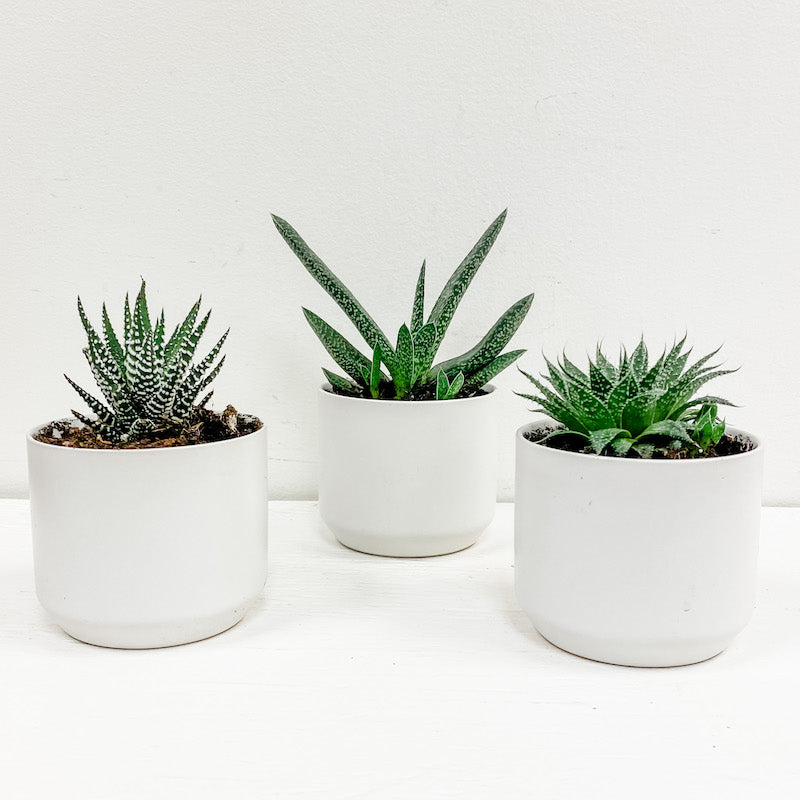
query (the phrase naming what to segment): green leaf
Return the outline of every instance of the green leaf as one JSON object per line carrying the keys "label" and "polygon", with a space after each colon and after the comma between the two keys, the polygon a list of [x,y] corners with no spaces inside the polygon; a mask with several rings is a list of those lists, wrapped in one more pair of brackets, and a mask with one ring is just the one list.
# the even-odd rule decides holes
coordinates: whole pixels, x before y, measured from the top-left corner
{"label": "green leaf", "polygon": [[165,347],[165,361],[169,362],[181,351],[192,332],[199,312],[202,295],[191,308],[181,324],[177,326],[167,343]]}
{"label": "green leaf", "polygon": [[631,369],[634,378],[638,385],[643,381],[647,372],[648,360],[648,353],[643,337],[631,356]]}
{"label": "green leaf", "polygon": [[465,378],[463,373],[459,372],[450,383],[447,393],[446,399],[451,399],[456,398],[463,386]]}
{"label": "green leaf", "polygon": [[437,376],[436,389],[436,400],[442,400],[446,398],[450,385],[449,381],[444,371],[440,370]]}
{"label": "green leaf", "polygon": [[601,368],[590,360],[589,363],[589,371],[590,387],[593,393],[601,397],[606,396],[610,393],[614,385],[611,379],[609,379]]}
{"label": "green leaf", "polygon": [[303,312],[310,326],[333,360],[357,383],[361,381],[365,370],[370,370],[371,360],[364,355],[341,334],[321,318],[306,308],[302,308]]}
{"label": "green leaf", "polygon": [[161,373],[163,371],[164,355],[165,341],[164,343],[165,333],[165,319],[163,310],[162,310],[154,327],[153,336],[153,346],[156,365]]}
{"label": "green leaf", "polygon": [[637,438],[645,429],[653,423],[658,400],[658,396],[650,391],[635,396],[626,402],[622,409],[621,422],[622,427],[630,431],[633,438]]}
{"label": "green leaf", "polygon": [[602,352],[599,343],[596,349],[596,363],[597,367],[607,379],[607,380],[613,384],[617,383],[617,370],[605,356]]}
{"label": "green leaf", "polygon": [[548,378],[556,392],[557,392],[563,397],[568,400],[568,391],[565,376],[561,370],[552,363],[545,357],[545,361],[548,368]]}
{"label": "green leaf", "polygon": [[465,384],[469,390],[476,390],[483,387],[517,360],[520,356],[526,352],[524,349],[511,351],[502,354],[490,362],[480,370],[472,374],[466,379]]}
{"label": "green leaf", "polygon": [[637,439],[641,439],[652,436],[666,436],[670,438],[686,442],[691,441],[691,437],[684,423],[672,420],[662,420],[652,424],[638,435]]}
{"label": "green leaf", "polygon": [[380,392],[381,370],[381,349],[378,345],[373,354],[373,358],[369,375],[368,387],[373,398],[378,399]]}
{"label": "green leaf", "polygon": [[621,437],[632,438],[629,431],[617,428],[608,428],[603,430],[592,431],[589,435],[589,441],[596,454],[599,454],[610,444],[615,440]]}
{"label": "green leaf", "polygon": [[567,358],[566,354],[562,354],[561,364],[561,368],[564,374],[574,382],[582,386],[587,389],[591,390],[591,383],[590,378]]}
{"label": "green leaf", "polygon": [[290,224],[273,214],[272,219],[278,231],[309,273],[341,308],[373,351],[380,348],[382,358],[390,373],[394,373],[394,350],[386,336],[376,323],[350,291],[311,249]]}
{"label": "green leaf", "polygon": [[361,388],[349,380],[336,374],[331,372],[323,367],[323,372],[327,380],[332,387],[350,395],[359,395],[361,392]]}
{"label": "green leaf", "polygon": [[[615,427],[615,420],[603,400],[583,386],[574,382],[570,388],[570,401],[571,407],[582,423],[582,427],[589,431],[595,429],[599,429]],[[623,427],[628,428],[623,418]]]}
{"label": "green leaf", "polygon": [[437,345],[441,342],[456,310],[465,292],[495,241],[502,227],[508,212],[504,210],[490,225],[469,253],[453,273],[446,284],[436,302],[428,320],[436,325],[437,335]]}
{"label": "green leaf", "polygon": [[105,405],[74,382],[67,375],[63,375],[67,381],[86,403],[94,414],[99,418],[102,423],[109,425],[113,423],[114,417],[112,412]]}
{"label": "green leaf", "polygon": [[589,430],[580,418],[578,414],[570,403],[557,395],[531,374],[518,367],[519,371],[541,392],[542,396],[533,396],[515,392],[517,394],[541,405],[549,416],[569,429],[587,434]]}
{"label": "green leaf", "polygon": [[450,377],[460,372],[470,375],[482,369],[498,356],[520,326],[531,306],[533,295],[531,294],[514,303],[497,321],[479,343],[466,353],[436,365],[432,368],[432,372],[444,371]]}
{"label": "green leaf", "polygon": [[412,334],[413,340],[413,352],[414,356],[412,385],[416,385],[417,381],[428,372],[436,353],[437,339],[435,326],[432,324],[426,324]]}
{"label": "green leaf", "polygon": [[611,443],[610,447],[613,455],[617,457],[623,457],[627,455],[634,442],[631,438],[618,438]]}
{"label": "green leaf", "polygon": [[123,332],[124,334],[125,348],[127,349],[127,345],[130,340],[132,325],[132,317],[130,309],[128,294],[126,292],[124,307],[124,314],[123,318],[124,324]]}
{"label": "green leaf", "polygon": [[413,305],[411,324],[411,331],[413,335],[422,328],[424,324],[424,300],[426,263],[423,261],[418,278]]}
{"label": "green leaf", "polygon": [[412,385],[414,369],[414,347],[411,333],[407,325],[403,324],[398,333],[396,351],[395,370],[392,374],[397,398],[401,399],[406,396]]}
{"label": "green leaf", "polygon": [[106,346],[109,352],[119,367],[120,371],[124,370],[124,352],[122,347],[119,342],[110,320],[105,303],[102,304],[102,319]]}
{"label": "green leaf", "polygon": [[655,451],[655,447],[653,444],[640,442],[637,442],[631,446],[631,449],[644,459],[651,459]]}
{"label": "green leaf", "polygon": [[691,352],[691,349],[685,353],[681,353],[686,341],[686,334],[682,339],[676,343],[667,355],[664,362],[660,375],[657,380],[657,385],[667,386],[672,384],[682,372],[686,362]]}
{"label": "green leaf", "polygon": [[675,418],[679,415],[679,411],[704,384],[717,377],[735,372],[738,370],[717,370],[703,374],[687,384],[682,380],[669,389],[658,402],[657,413],[659,417],[668,418]]}

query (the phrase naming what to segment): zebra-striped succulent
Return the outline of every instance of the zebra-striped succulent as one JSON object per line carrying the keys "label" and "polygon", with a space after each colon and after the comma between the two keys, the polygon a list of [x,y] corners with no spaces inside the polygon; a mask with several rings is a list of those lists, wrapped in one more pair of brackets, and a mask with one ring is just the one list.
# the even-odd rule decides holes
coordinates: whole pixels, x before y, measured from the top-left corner
{"label": "zebra-striped succulent", "polygon": [[229,332],[224,333],[205,358],[196,363],[191,362],[210,317],[210,311],[197,323],[201,299],[196,302],[168,339],[165,335],[165,318],[163,309],[153,325],[150,318],[145,292],[145,281],[141,287],[132,309],[126,294],[124,309],[124,334],[121,340],[114,330],[104,303],[102,309],[102,339],[91,324],[78,297],[78,312],[88,338],[88,346],[83,349],[95,380],[102,393],[107,405],[90,394],[65,375],[67,380],[97,417],[93,420],[73,409],[73,414],[102,438],[113,443],[134,441],[162,430],[173,430],[188,425],[196,408],[203,408],[212,395],[211,391],[195,406],[195,400],[218,374],[225,360],[225,355],[214,365]]}
{"label": "zebra-striped succulent", "polygon": [[554,437],[570,436],[581,442],[587,451],[603,455],[648,458],[679,453],[690,457],[702,455],[719,443],[725,432],[725,422],[717,417],[717,405],[733,405],[722,398],[710,395],[695,397],[696,392],[710,379],[736,371],[719,369],[719,365],[707,365],[719,350],[706,355],[687,368],[687,363],[691,350],[683,351],[686,336],[664,353],[649,367],[647,350],[643,338],[631,355],[622,348],[617,365],[613,365],[604,355],[598,345],[594,362],[590,357],[588,372],[583,372],[564,355],[556,365],[545,359],[549,371],[541,376],[549,385],[520,369],[539,391],[538,395],[516,393],[539,405],[533,410],[545,413],[562,426],[537,441],[543,442]]}
{"label": "zebra-striped succulent", "polygon": [[333,390],[338,393],[369,398],[406,400],[443,399],[471,396],[520,357],[525,350],[502,352],[526,316],[533,298],[532,293],[511,306],[473,348],[459,356],[434,364],[434,359],[460,301],[500,232],[506,215],[505,210],[489,227],[449,279],[426,320],[424,314],[426,265],[423,261],[416,286],[410,322],[401,326],[394,345],[350,291],[311,249],[290,224],[273,214],[273,220],[279,232],[303,265],[346,314],[370,348],[371,357],[366,356],[330,325],[308,309],[303,309],[307,321],[329,354],[348,377],[322,369]]}

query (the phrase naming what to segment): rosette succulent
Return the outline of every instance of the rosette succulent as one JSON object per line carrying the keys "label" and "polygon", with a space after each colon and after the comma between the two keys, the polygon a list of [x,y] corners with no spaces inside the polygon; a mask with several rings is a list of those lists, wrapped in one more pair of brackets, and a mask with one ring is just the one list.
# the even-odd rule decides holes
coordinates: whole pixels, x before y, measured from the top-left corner
{"label": "rosette succulent", "polygon": [[197,323],[201,302],[199,298],[169,338],[165,334],[165,317],[163,309],[155,322],[151,322],[145,292],[144,280],[131,310],[127,294],[124,305],[123,337],[118,337],[111,323],[105,304],[102,308],[102,338],[88,320],[82,302],[78,297],[78,311],[89,342],[83,350],[105,403],[93,396],[65,375],[67,380],[96,416],[94,420],[74,410],[74,415],[103,439],[113,443],[133,441],[160,430],[173,430],[189,424],[195,409],[204,407],[212,395],[210,391],[195,407],[195,401],[219,373],[225,359],[225,355],[214,365],[228,334],[227,330],[208,354],[195,364],[192,360],[209,319],[210,311]]}
{"label": "rosette succulent", "polygon": [[611,364],[598,345],[594,361],[590,357],[587,371],[580,370],[564,355],[555,365],[545,358],[548,371],[539,379],[520,369],[538,390],[538,394],[516,393],[538,404],[536,410],[545,413],[561,425],[538,441],[559,437],[571,437],[583,445],[586,451],[604,455],[648,458],[679,453],[689,457],[702,455],[719,443],[725,432],[725,421],[718,418],[718,405],[733,405],[721,397],[709,395],[695,396],[699,389],[713,378],[733,372],[708,363],[720,350],[713,351],[687,367],[691,350],[684,351],[686,336],[664,352],[651,366],[643,338],[630,355],[622,348],[617,364]]}

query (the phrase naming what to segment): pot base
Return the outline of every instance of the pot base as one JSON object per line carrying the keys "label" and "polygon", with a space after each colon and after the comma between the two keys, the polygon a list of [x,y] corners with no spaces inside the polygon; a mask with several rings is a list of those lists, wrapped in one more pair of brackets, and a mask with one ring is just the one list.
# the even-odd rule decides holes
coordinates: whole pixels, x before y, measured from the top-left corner
{"label": "pot base", "polygon": [[347,548],[364,554],[388,557],[408,558],[429,557],[451,554],[468,548],[477,541],[483,531],[444,535],[419,535],[399,534],[393,536],[334,531],[337,540]]}
{"label": "pot base", "polygon": [[63,631],[76,640],[101,647],[120,649],[156,649],[187,644],[207,639],[231,629],[243,619],[251,603],[247,603],[220,613],[204,617],[178,621],[167,621],[160,623],[137,623],[121,624],[69,619],[49,611],[50,615]]}
{"label": "pot base", "polygon": [[549,643],[568,653],[591,660],[621,666],[655,668],[686,666],[705,661],[720,654],[731,644],[736,634],[720,638],[697,639],[684,641],[646,640],[635,641],[611,640],[574,632],[540,621],[534,621],[535,628]]}

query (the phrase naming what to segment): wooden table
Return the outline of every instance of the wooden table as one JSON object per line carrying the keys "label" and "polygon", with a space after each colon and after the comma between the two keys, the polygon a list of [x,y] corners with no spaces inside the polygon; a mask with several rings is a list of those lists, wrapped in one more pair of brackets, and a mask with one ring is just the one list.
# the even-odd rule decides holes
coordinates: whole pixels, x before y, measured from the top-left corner
{"label": "wooden table", "polygon": [[0,500],[0,798],[57,798],[61,800],[290,799],[478,798],[485,800],[527,798],[799,798],[800,782],[800,508],[763,510],[761,584],[755,618],[726,654],[692,667],[649,670],[607,666],[571,656],[544,642],[516,605],[513,592],[513,506],[500,504],[494,524],[473,548],[451,556],[414,560],[375,558],[340,547],[320,522],[314,503],[277,501],[270,506],[270,575],[263,599],[237,628],[197,644],[153,651],[118,651],[83,645],[62,633],[38,606],[33,586],[27,501]]}

